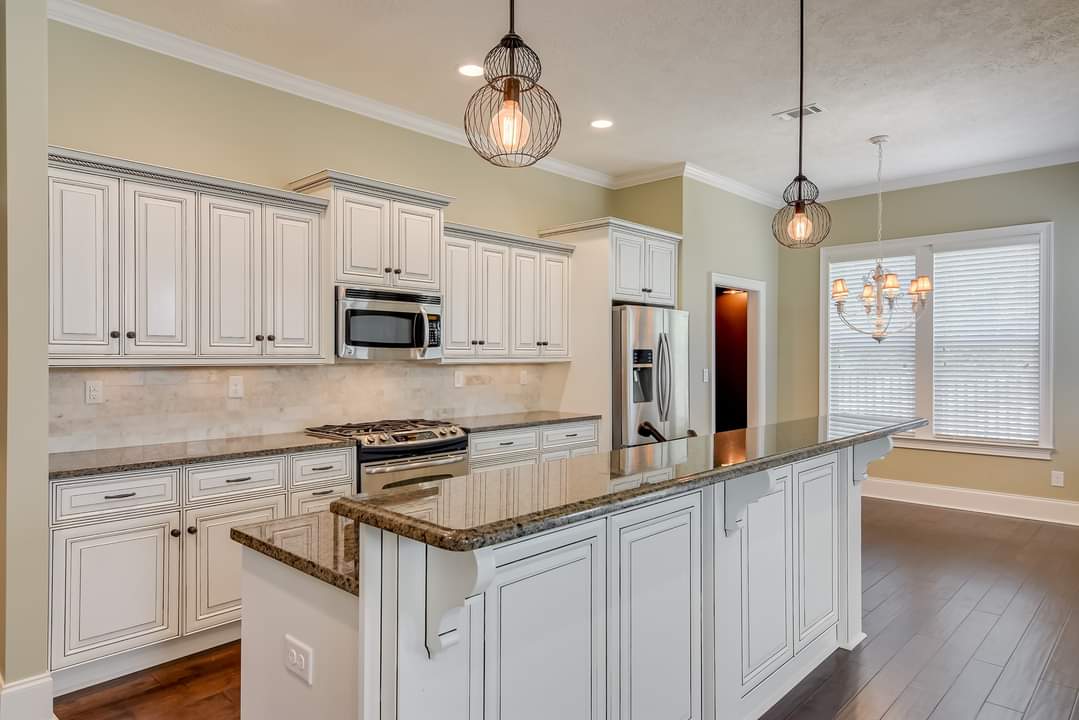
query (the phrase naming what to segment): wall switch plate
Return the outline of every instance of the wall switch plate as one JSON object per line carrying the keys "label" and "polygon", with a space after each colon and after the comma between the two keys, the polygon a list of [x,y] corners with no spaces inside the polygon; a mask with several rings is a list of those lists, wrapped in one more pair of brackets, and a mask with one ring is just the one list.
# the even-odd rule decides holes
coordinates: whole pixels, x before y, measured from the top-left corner
{"label": "wall switch plate", "polygon": [[456,388],[460,388],[464,386],[464,372],[460,370],[456,370],[454,373],[454,385]]}
{"label": "wall switch plate", "polygon": [[285,655],[284,660],[286,669],[301,678],[309,686],[313,685],[313,648],[287,634],[284,637],[284,649]]}
{"label": "wall switch plate", "polygon": [[103,381],[99,380],[89,380],[85,382],[85,404],[100,404],[104,402],[104,390]]}
{"label": "wall switch plate", "polygon": [[702,373],[703,377],[703,381],[704,383],[708,383],[710,378],[710,372],[708,368],[704,368]]}
{"label": "wall switch plate", "polygon": [[1051,471],[1051,487],[1063,488],[1065,486],[1064,477],[1064,472],[1059,470]]}
{"label": "wall switch plate", "polygon": [[244,385],[243,376],[229,376],[228,381],[228,398],[239,399],[244,397]]}
{"label": "wall switch plate", "polygon": [[520,371],[520,377],[519,381],[522,386],[528,384],[528,372],[525,368]]}

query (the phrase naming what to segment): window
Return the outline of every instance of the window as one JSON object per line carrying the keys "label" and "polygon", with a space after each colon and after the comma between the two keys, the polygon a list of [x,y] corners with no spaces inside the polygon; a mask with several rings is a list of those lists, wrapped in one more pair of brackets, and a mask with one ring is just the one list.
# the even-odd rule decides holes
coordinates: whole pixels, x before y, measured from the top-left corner
{"label": "window", "polygon": [[[902,288],[917,274],[931,274],[935,289],[929,306],[915,328],[889,337],[879,344],[844,325],[828,295],[831,280],[844,276],[854,293],[873,264],[877,250],[875,243],[827,248],[822,252],[822,360],[821,407],[830,415],[859,415],[924,416],[931,425],[895,441],[898,446],[1047,458],[1052,450],[1050,261],[1052,253],[1052,223],[885,241],[885,267],[899,275]],[[911,310],[903,297],[897,304],[891,327],[903,327],[911,321]],[[860,303],[848,302],[848,314],[861,313]]]}

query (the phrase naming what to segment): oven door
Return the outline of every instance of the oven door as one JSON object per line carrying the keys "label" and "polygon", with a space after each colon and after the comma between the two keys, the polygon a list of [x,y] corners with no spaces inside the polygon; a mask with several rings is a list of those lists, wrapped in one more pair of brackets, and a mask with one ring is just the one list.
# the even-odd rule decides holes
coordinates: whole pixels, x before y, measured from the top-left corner
{"label": "oven door", "polygon": [[407,295],[396,296],[390,293],[340,289],[337,304],[337,354],[340,358],[356,360],[413,360],[436,359],[441,357],[440,335],[441,309],[439,305],[426,305]]}
{"label": "oven door", "polygon": [[366,494],[466,475],[469,469],[467,450],[424,456],[363,463],[360,469],[360,491]]}

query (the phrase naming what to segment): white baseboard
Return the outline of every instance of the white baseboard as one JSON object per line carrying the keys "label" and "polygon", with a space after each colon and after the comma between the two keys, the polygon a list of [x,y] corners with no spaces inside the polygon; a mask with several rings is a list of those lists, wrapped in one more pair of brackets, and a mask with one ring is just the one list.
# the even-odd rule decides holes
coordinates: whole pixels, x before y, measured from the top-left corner
{"label": "white baseboard", "polygon": [[889,479],[870,477],[862,483],[862,496],[954,509],[1071,525],[1079,525],[1079,502],[1029,496]]}
{"label": "white baseboard", "polygon": [[49,673],[43,674],[5,684],[0,677],[0,720],[55,720],[52,712],[53,680]]}

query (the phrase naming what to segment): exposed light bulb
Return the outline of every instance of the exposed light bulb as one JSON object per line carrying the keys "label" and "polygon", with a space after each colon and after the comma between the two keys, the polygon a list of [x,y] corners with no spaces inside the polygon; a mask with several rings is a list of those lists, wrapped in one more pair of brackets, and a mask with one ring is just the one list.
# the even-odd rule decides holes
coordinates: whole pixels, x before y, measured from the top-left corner
{"label": "exposed light bulb", "polygon": [[530,133],[530,124],[527,118],[521,111],[519,101],[508,98],[503,101],[501,109],[491,121],[489,132],[491,139],[505,152],[510,153],[518,151],[525,146],[528,141]]}
{"label": "exposed light bulb", "polygon": [[788,237],[795,242],[800,244],[806,242],[813,232],[813,223],[804,211],[797,211],[794,216],[788,224],[786,229]]}

